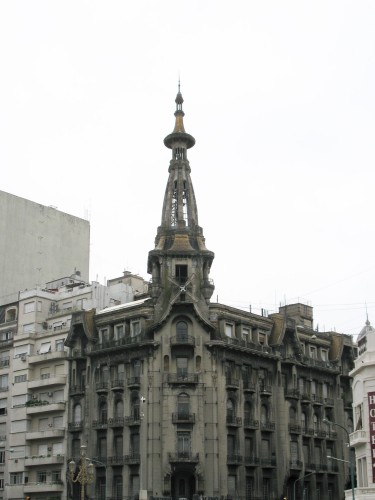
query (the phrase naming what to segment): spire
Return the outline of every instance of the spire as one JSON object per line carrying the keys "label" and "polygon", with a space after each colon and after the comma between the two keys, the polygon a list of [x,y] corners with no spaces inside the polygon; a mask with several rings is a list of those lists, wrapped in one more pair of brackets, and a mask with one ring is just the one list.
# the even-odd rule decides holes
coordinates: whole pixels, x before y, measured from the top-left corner
{"label": "spire", "polygon": [[155,240],[155,248],[149,252],[148,263],[148,272],[152,274],[152,282],[150,288],[150,293],[154,299],[157,311],[156,316],[160,318],[165,318],[173,304],[180,301],[186,303],[191,302],[202,317],[208,317],[207,305],[214,289],[214,285],[209,277],[210,268],[215,254],[206,248],[202,229],[198,223],[198,211],[192,182],[190,174],[191,170],[187,155],[187,150],[195,145],[195,138],[185,131],[184,124],[183,99],[179,84],[176,98],[175,125],[172,133],[164,139],[165,146],[173,151],[169,166],[169,175],[165,192],[162,211],[161,224],[158,228]]}

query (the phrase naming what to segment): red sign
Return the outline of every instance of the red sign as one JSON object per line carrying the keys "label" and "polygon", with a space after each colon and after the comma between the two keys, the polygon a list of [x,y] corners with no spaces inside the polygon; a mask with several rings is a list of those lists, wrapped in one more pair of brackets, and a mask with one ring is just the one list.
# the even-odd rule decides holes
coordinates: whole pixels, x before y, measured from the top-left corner
{"label": "red sign", "polygon": [[373,482],[375,482],[375,392],[369,392],[368,395],[369,418],[369,422],[370,444],[371,450],[372,466],[373,478]]}

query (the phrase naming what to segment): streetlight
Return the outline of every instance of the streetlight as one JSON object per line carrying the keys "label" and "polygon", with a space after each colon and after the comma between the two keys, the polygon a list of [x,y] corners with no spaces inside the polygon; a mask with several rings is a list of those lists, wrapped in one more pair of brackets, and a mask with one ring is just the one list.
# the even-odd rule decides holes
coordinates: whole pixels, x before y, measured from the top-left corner
{"label": "streetlight", "polygon": [[336,460],[344,462],[347,462],[349,465],[351,481],[352,496],[352,500],[355,500],[354,479],[354,466],[352,458],[352,455],[350,451],[350,435],[347,429],[343,426],[342,425],[329,420],[325,418],[324,417],[323,422],[328,424],[329,425],[340,427],[342,429],[343,429],[347,436],[348,440],[349,461],[344,460],[332,457],[326,457]]}
{"label": "streetlight", "polygon": [[79,471],[76,477],[74,475],[76,468],[76,462],[72,459],[69,463],[69,467],[70,477],[73,483],[77,483],[77,482],[81,484],[81,500],[84,500],[85,496],[85,485],[92,483],[94,479],[94,466],[91,461],[87,466],[88,460],[86,456],[86,445],[81,445],[80,452],[80,460]]}
{"label": "streetlight", "polygon": [[296,484],[299,480],[300,481],[313,474],[315,474],[315,470],[314,472],[309,473],[306,475],[302,476],[302,477],[295,480],[293,487],[293,500],[296,500],[296,494],[295,492],[296,488]]}

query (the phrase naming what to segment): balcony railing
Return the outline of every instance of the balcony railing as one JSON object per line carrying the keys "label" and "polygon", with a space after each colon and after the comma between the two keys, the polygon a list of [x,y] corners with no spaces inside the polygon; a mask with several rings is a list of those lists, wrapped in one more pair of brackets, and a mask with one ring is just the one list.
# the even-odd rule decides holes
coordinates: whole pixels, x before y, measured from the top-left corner
{"label": "balcony railing", "polygon": [[108,465],[122,465],[127,462],[125,462],[125,456],[116,456],[118,455],[114,456],[108,457],[107,461]]}
{"label": "balcony railing", "polygon": [[266,458],[261,458],[261,466],[266,467],[275,467],[276,465],[276,458],[274,457],[264,457]]}
{"label": "balcony railing", "polygon": [[239,379],[236,378],[231,376],[232,375],[226,375],[226,386],[228,387],[235,388],[235,389],[239,388]]}
{"label": "balcony railing", "polygon": [[85,387],[82,385],[72,385],[70,386],[69,387],[69,393],[70,395],[74,395],[83,394],[85,391]]}
{"label": "balcony railing", "polygon": [[298,470],[302,469],[303,465],[302,461],[298,460],[290,460],[289,463],[289,468],[291,469]]}
{"label": "balcony railing", "polygon": [[194,463],[198,463],[199,461],[199,453],[193,453],[186,451],[182,451],[174,453],[169,453],[169,462],[172,463],[185,462]]}
{"label": "balcony railing", "polygon": [[111,389],[114,390],[120,390],[124,389],[124,380],[120,379],[116,379],[111,382]]}
{"label": "balcony railing", "polygon": [[192,374],[187,373],[183,374],[167,374],[167,382],[170,384],[197,384],[199,379],[197,374]]}
{"label": "balcony railing", "polygon": [[256,388],[256,384],[253,382],[247,379],[243,379],[243,390],[249,392],[255,392]]}
{"label": "balcony railing", "polygon": [[358,445],[359,444],[366,443],[368,442],[368,438],[367,433],[365,430],[359,430],[350,434],[350,445],[354,447]]}
{"label": "balcony railing", "polygon": [[69,422],[68,425],[68,430],[72,432],[74,432],[81,431],[83,428],[83,422],[81,421],[77,422]]}
{"label": "balcony railing", "polygon": [[300,390],[295,388],[290,389],[286,390],[285,395],[286,398],[290,398],[299,399],[301,395]]}
{"label": "balcony railing", "polygon": [[134,336],[129,336],[118,339],[111,340],[107,340],[92,346],[91,349],[92,352],[99,351],[106,349],[111,349],[123,346],[126,346],[136,344],[142,342],[143,340],[147,341],[146,337],[142,334]]}
{"label": "balcony railing", "polygon": [[135,376],[127,379],[127,386],[130,387],[136,387],[140,386],[141,380],[140,376]]}
{"label": "balcony railing", "polygon": [[253,418],[249,417],[245,417],[244,420],[244,427],[247,428],[251,428],[255,429],[259,428],[259,420],[254,420]]}
{"label": "balcony railing", "polygon": [[234,415],[227,415],[226,420],[227,426],[240,427],[242,424],[242,418]]}
{"label": "balcony railing", "polygon": [[108,422],[108,420],[106,419],[101,419],[99,420],[93,420],[92,422],[92,426],[94,429],[107,428]]}
{"label": "balcony railing", "polygon": [[138,414],[129,416],[126,416],[124,419],[125,424],[129,426],[136,425],[140,425],[141,421],[139,413]]}
{"label": "balcony railing", "polygon": [[260,459],[259,457],[251,456],[245,456],[244,459],[244,464],[247,466],[256,466],[260,464]]}
{"label": "balcony railing", "polygon": [[124,425],[124,418],[122,417],[116,417],[112,418],[109,418],[108,421],[108,426],[112,428],[119,427],[123,427]]}
{"label": "balcony railing", "polygon": [[189,346],[194,347],[195,345],[195,337],[187,335],[176,335],[178,336],[171,337],[170,342],[171,346]]}
{"label": "balcony railing", "polygon": [[301,432],[301,426],[299,425],[293,424],[289,424],[288,426],[290,434],[291,433],[300,434]]}
{"label": "balcony railing", "polygon": [[230,464],[241,464],[243,459],[241,455],[236,453],[232,453],[227,455],[227,463]]}
{"label": "balcony railing", "polygon": [[96,391],[100,392],[104,392],[108,391],[108,382],[100,381],[101,382],[96,382]]}
{"label": "balcony railing", "polygon": [[172,413],[172,423],[195,423],[195,415],[194,413],[182,412]]}
{"label": "balcony railing", "polygon": [[131,453],[133,454],[125,455],[124,458],[124,463],[127,464],[139,464],[140,462],[140,454],[138,453]]}
{"label": "balcony railing", "polygon": [[261,422],[260,426],[262,431],[274,431],[275,429],[275,422],[269,421],[264,421],[266,422]]}

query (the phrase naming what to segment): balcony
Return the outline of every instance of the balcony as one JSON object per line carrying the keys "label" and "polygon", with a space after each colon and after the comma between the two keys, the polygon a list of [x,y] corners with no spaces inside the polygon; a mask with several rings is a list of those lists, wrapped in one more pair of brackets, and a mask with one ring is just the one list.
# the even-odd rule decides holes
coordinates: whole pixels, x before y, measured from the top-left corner
{"label": "balcony", "polygon": [[253,429],[258,429],[259,427],[259,421],[249,417],[245,417],[244,420],[244,428]]}
{"label": "balcony", "polygon": [[51,351],[46,353],[33,355],[28,356],[29,365],[30,364],[35,364],[42,363],[46,361],[56,360],[60,359],[64,359],[67,358],[67,352],[65,351],[55,350],[57,351]]}
{"label": "balcony", "polygon": [[111,382],[111,389],[114,391],[123,391],[124,387],[124,380],[120,379],[116,379]]}
{"label": "balcony", "polygon": [[327,397],[325,398],[324,399],[324,405],[327,406],[333,407],[334,405],[334,399],[332,398]]}
{"label": "balcony", "polygon": [[265,468],[267,468],[272,467],[272,468],[276,466],[276,458],[274,457],[269,457],[265,458],[261,458],[261,466]]}
{"label": "balcony", "polygon": [[303,466],[303,465],[302,461],[298,460],[290,460],[289,463],[289,468],[292,470],[301,470]]}
{"label": "balcony", "polygon": [[116,428],[123,427],[124,425],[124,418],[122,417],[117,417],[113,418],[109,418],[108,421],[108,426],[111,428]]}
{"label": "balcony", "polygon": [[48,386],[65,385],[66,383],[67,378],[65,375],[59,376],[54,376],[50,377],[49,374],[45,374],[49,376],[48,377],[44,377],[40,379],[36,379],[28,381],[28,388],[31,389],[40,388],[41,386],[45,387]]}
{"label": "balcony", "polygon": [[240,427],[242,424],[242,418],[234,415],[227,415],[226,420],[226,425],[230,427]]}
{"label": "balcony", "polygon": [[124,461],[124,464],[132,465],[141,463],[140,462],[140,454],[138,453],[131,453],[133,454],[126,455],[123,457]]}
{"label": "balcony", "polygon": [[48,439],[55,438],[63,438],[65,435],[65,429],[52,429],[48,430],[45,430],[29,432],[26,432],[26,440]]}
{"label": "balcony", "polygon": [[194,424],[195,422],[195,414],[193,413],[179,412],[172,414],[172,423],[176,424],[183,423]]}
{"label": "balcony", "polygon": [[245,456],[244,459],[244,465],[247,466],[257,466],[260,464],[260,460],[258,457],[250,456]]}
{"label": "balcony", "polygon": [[79,422],[72,422],[68,423],[68,430],[71,432],[77,432],[82,431],[83,427],[83,422],[81,421],[77,421]]}
{"label": "balcony", "polygon": [[71,385],[69,388],[69,393],[71,396],[76,395],[81,395],[85,393],[85,386],[81,385]]}
{"label": "balcony", "polygon": [[118,455],[114,456],[108,457],[107,462],[108,465],[122,465],[129,462],[126,461],[126,457],[129,457],[129,455],[127,456],[116,456]]}
{"label": "balcony", "polygon": [[270,396],[272,393],[272,386],[267,384],[261,383],[259,385],[259,391],[261,396]]}
{"label": "balcony", "polygon": [[139,413],[136,415],[126,416],[124,419],[124,423],[129,426],[139,426],[141,422],[140,416]]}
{"label": "balcony", "polygon": [[256,391],[256,384],[253,382],[246,379],[243,379],[243,388],[244,392],[252,392],[252,393]]}
{"label": "balcony", "polygon": [[311,397],[311,399],[314,405],[323,405],[323,397],[319,396],[315,394],[312,394]]}
{"label": "balcony", "polygon": [[92,423],[92,428],[95,429],[106,429],[108,425],[108,420],[106,419],[101,419],[99,420],[93,420]]}
{"label": "balcony", "polygon": [[100,382],[96,382],[95,388],[97,393],[103,393],[108,392],[108,382],[102,381]]}
{"label": "balcony", "polygon": [[141,380],[140,376],[135,376],[127,379],[127,384],[128,388],[139,388],[141,384]]}
{"label": "balcony", "polygon": [[172,463],[198,463],[199,461],[199,453],[183,452],[182,450],[181,452],[171,453],[169,453],[169,462]]}
{"label": "balcony", "polygon": [[193,384],[197,384],[199,379],[198,374],[193,374],[185,373],[183,374],[167,374],[166,381],[167,379],[167,383],[172,384],[180,384],[184,385]]}
{"label": "balcony", "polygon": [[64,456],[62,455],[53,455],[49,456],[42,456],[36,457],[38,456],[30,457],[25,457],[25,466],[29,467],[32,466],[51,465],[60,464],[64,463]]}
{"label": "balcony", "polygon": [[32,414],[52,412],[61,411],[65,411],[65,402],[51,403],[44,401],[38,401],[36,399],[34,404],[33,401],[35,400],[30,400],[26,405],[26,414],[28,415]]}
{"label": "balcony", "polygon": [[307,428],[306,426],[302,426],[302,433],[303,435],[312,436],[314,435],[314,429],[312,428]]}
{"label": "balcony", "polygon": [[299,434],[301,433],[301,426],[299,425],[293,424],[289,424],[288,427],[290,433]]}
{"label": "balcony", "polygon": [[266,422],[261,422],[260,427],[261,425],[261,431],[268,431],[270,432],[275,430],[275,422],[269,421],[264,421]]}
{"label": "balcony", "polygon": [[64,485],[62,481],[59,481],[55,482],[36,482],[32,483],[28,482],[28,483],[24,485],[24,493],[43,493],[62,492],[64,489]]}
{"label": "balcony", "polygon": [[238,465],[242,463],[242,456],[238,454],[234,453],[235,454],[228,454],[227,457],[227,464],[234,465]]}
{"label": "balcony", "polygon": [[175,346],[182,347],[189,347],[194,348],[195,346],[195,339],[193,336],[185,335],[176,335],[178,336],[171,337],[170,341],[171,347],[177,347]]}
{"label": "balcony", "polygon": [[365,430],[359,430],[350,434],[350,445],[353,447],[359,446],[357,445],[368,443],[369,439]]}
{"label": "balcony", "polygon": [[298,389],[294,388],[286,390],[285,395],[286,398],[293,399],[299,399],[301,395],[300,391]]}
{"label": "balcony", "polygon": [[229,389],[238,389],[239,387],[239,379],[227,374],[226,377],[226,388]]}
{"label": "balcony", "polygon": [[321,439],[323,439],[327,437],[327,431],[320,429],[314,429],[314,437]]}

